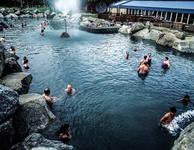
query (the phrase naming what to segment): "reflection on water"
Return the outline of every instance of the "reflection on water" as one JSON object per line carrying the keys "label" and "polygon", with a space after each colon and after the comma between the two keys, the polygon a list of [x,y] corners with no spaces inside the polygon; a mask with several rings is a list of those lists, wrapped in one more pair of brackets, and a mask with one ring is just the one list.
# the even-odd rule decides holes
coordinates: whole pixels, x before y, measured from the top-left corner
{"label": "reflection on water", "polygon": [[[71,124],[73,132],[73,138],[71,142],[77,149],[84,150],[130,150],[149,150],[153,149],[162,150],[167,150],[171,148],[174,138],[170,135],[159,128],[158,123],[161,116],[173,105],[178,108],[178,114],[183,112],[188,109],[175,101],[181,98],[185,93],[189,93],[191,98],[194,97],[194,86],[192,80],[194,77],[194,57],[191,55],[186,55],[175,52],[168,48],[163,48],[155,46],[152,42],[135,39],[131,39],[127,36],[118,34],[108,35],[97,35],[80,31],[75,28],[69,28],[70,39],[61,39],[60,35],[63,30],[61,27],[47,29],[44,37],[39,37],[38,21],[29,21],[29,27],[22,29],[9,31],[5,33],[10,40],[7,46],[12,45],[16,46],[18,54],[21,58],[27,54],[30,64],[30,71],[33,76],[30,92],[36,92],[41,93],[45,87],[50,87],[54,96],[61,97],[54,105],[54,114],[61,120]],[[138,62],[144,55],[152,52],[153,57],[150,72],[145,80],[141,80],[138,76],[136,70],[137,70]],[[71,83],[76,90],[76,94],[71,97],[64,97],[64,89],[68,83]],[[161,67],[161,61],[166,56],[170,57],[171,67],[168,72],[163,73]],[[125,51],[129,51],[129,60],[125,60]],[[137,47],[138,51],[132,51]]]}

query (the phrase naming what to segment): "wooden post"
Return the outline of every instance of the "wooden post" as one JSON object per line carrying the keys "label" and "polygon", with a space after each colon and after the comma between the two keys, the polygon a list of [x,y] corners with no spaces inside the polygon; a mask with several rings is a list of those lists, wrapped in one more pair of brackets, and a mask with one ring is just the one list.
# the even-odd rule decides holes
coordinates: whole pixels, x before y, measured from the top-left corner
{"label": "wooden post", "polygon": [[158,15],[158,10],[156,13],[156,18]]}
{"label": "wooden post", "polygon": [[182,23],[183,22],[184,14],[185,13],[182,13],[181,22]]}
{"label": "wooden post", "polygon": [[168,12],[166,12],[165,15],[165,19],[166,21],[167,17]]}
{"label": "wooden post", "polygon": [[176,13],[175,22],[176,23],[177,22],[178,14],[179,13]]}
{"label": "wooden post", "polygon": [[163,12],[161,10],[161,17],[160,15],[161,19],[163,16]]}
{"label": "wooden post", "polygon": [[172,21],[172,13],[171,11],[170,17],[170,21]]}
{"label": "wooden post", "polygon": [[188,13],[187,24],[189,24],[190,17],[190,13],[189,15]]}

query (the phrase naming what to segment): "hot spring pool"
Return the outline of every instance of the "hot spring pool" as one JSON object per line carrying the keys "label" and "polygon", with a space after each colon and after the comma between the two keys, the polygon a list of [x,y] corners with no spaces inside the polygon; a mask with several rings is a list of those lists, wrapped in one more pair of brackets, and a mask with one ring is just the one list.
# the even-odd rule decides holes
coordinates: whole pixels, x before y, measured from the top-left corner
{"label": "hot spring pool", "polygon": [[[172,147],[174,139],[173,137],[159,128],[158,125],[160,117],[168,110],[170,106],[176,106],[178,109],[178,114],[189,109],[176,102],[176,100],[180,99],[185,93],[189,93],[192,99],[194,99],[194,86],[193,82],[194,76],[194,56],[179,53],[167,48],[158,47],[151,42],[134,39],[120,34],[100,35],[93,34],[81,31],[76,28],[69,28],[70,39],[61,39],[60,35],[64,30],[61,26],[47,29],[44,37],[40,37],[38,26],[41,20],[28,20],[28,27],[23,29],[20,27],[17,29],[11,29],[0,35],[6,35],[9,40],[6,46],[13,45],[17,48],[17,54],[21,57],[26,56],[29,58],[30,66],[29,72],[33,75],[33,80],[31,85],[30,92],[34,92],[41,93],[45,87],[50,87],[53,95],[59,97],[58,101],[54,105],[53,112],[60,120],[70,123],[73,137],[70,143],[75,146],[78,150],[130,150],[168,150]],[[152,53],[153,57],[153,61],[150,72],[145,80],[141,80],[138,76],[136,71],[139,60],[147,53]],[[170,70],[164,73],[161,68],[161,61],[166,56],[170,57],[171,66]],[[64,89],[68,83],[71,83],[76,90],[76,94],[69,97],[64,97]],[[124,55],[128,49],[130,55],[129,60],[125,60]],[[136,52],[132,51],[135,47],[139,50]]]}

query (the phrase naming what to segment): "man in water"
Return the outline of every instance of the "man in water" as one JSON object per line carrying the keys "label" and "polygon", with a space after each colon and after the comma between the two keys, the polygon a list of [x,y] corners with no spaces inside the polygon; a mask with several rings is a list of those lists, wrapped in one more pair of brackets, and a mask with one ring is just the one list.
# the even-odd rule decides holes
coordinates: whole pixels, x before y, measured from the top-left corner
{"label": "man in water", "polygon": [[29,69],[29,65],[28,62],[29,62],[26,56],[24,56],[23,61],[22,61],[24,69]]}
{"label": "man in water", "polygon": [[169,59],[168,57],[165,57],[162,63],[162,68],[165,69],[165,70],[170,68],[170,64]]}
{"label": "man in water", "polygon": [[147,75],[148,71],[149,73],[148,62],[145,62],[139,66],[138,71],[139,75]]}
{"label": "man in water", "polygon": [[59,139],[65,143],[66,143],[70,140],[72,136],[71,137],[70,126],[68,124],[65,124],[61,125],[61,128],[59,134]]}
{"label": "man in water", "polygon": [[69,96],[70,95],[74,94],[75,90],[76,89],[73,89],[72,85],[68,84],[66,89],[65,90],[65,94],[66,92]]}
{"label": "man in water", "polygon": [[53,97],[50,96],[50,90],[51,89],[47,88],[44,90],[43,97],[45,100],[50,109],[52,110],[52,108],[54,101]]}
{"label": "man in water", "polygon": [[174,118],[177,111],[175,107],[171,107],[169,112],[166,113],[160,120],[161,125],[167,126],[166,125],[168,126]]}
{"label": "man in water", "polygon": [[187,93],[181,100],[178,101],[180,102],[184,105],[189,105],[187,104],[191,102],[190,97]]}
{"label": "man in water", "polygon": [[146,62],[148,62],[148,58],[146,54],[144,57],[140,62],[139,66],[140,66]]}

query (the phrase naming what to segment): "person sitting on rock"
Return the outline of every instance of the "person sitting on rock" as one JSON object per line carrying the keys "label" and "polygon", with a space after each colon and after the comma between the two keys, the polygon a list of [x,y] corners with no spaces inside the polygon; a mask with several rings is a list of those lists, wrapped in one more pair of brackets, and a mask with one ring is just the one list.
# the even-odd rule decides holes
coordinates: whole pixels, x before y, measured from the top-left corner
{"label": "person sitting on rock", "polygon": [[59,134],[59,139],[65,143],[66,143],[70,140],[72,136],[71,137],[70,126],[68,124],[65,124],[61,125],[61,126]]}
{"label": "person sitting on rock", "polygon": [[169,58],[167,57],[165,57],[162,63],[162,67],[165,71],[166,70],[170,68]]}
{"label": "person sitting on rock", "polygon": [[180,102],[184,105],[189,105],[187,104],[191,102],[190,97],[187,93],[181,100],[178,101]]}
{"label": "person sitting on rock", "polygon": [[26,56],[22,59],[24,60],[22,61],[24,69],[29,69],[29,66],[27,57]]}
{"label": "person sitting on rock", "polygon": [[44,91],[43,96],[49,108],[52,110],[52,107],[54,102],[54,98],[50,96],[50,89],[48,88],[47,87]]}
{"label": "person sitting on rock", "polygon": [[177,111],[175,107],[171,107],[169,111],[170,112],[168,112],[160,119],[160,123],[161,125],[168,126],[174,118]]}
{"label": "person sitting on rock", "polygon": [[72,88],[72,85],[68,84],[66,90],[65,88],[65,92],[69,95],[70,95],[74,94],[75,90],[75,89]]}
{"label": "person sitting on rock", "polygon": [[12,45],[10,48],[10,53],[16,55],[16,50]]}

